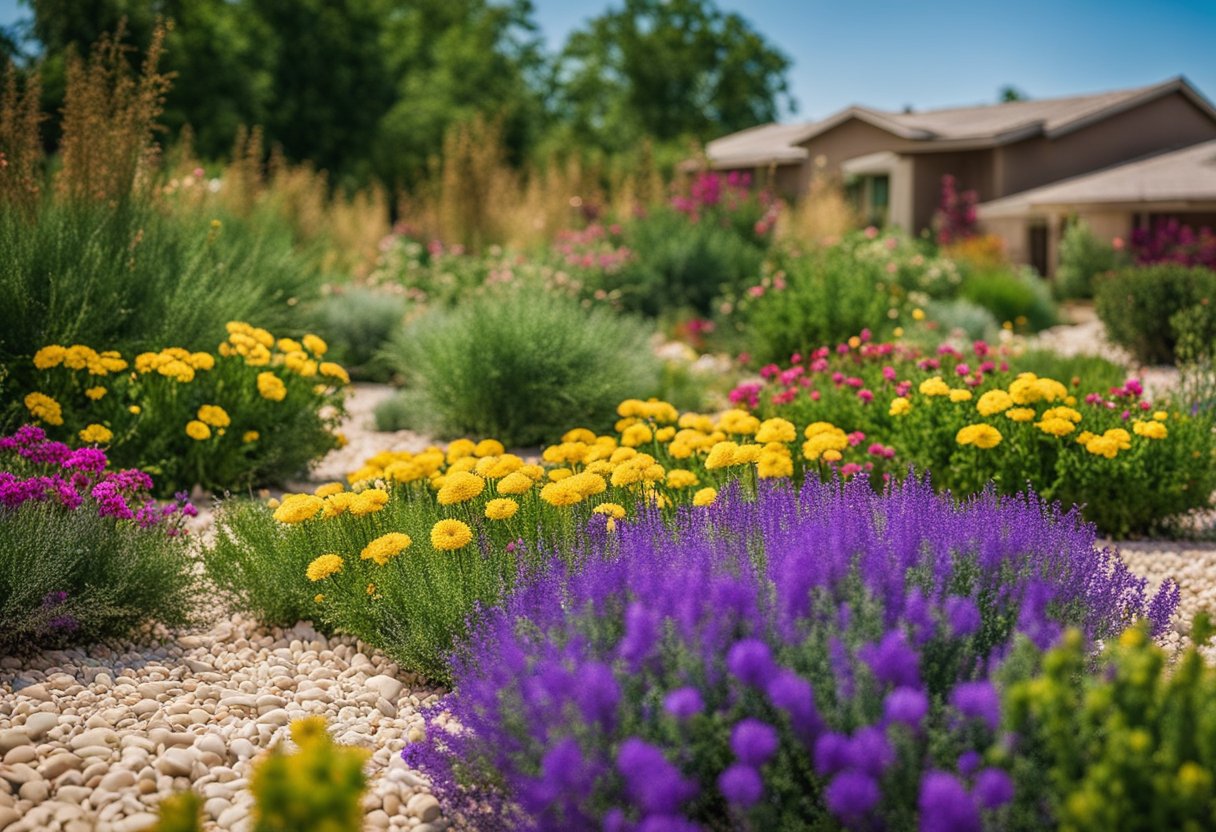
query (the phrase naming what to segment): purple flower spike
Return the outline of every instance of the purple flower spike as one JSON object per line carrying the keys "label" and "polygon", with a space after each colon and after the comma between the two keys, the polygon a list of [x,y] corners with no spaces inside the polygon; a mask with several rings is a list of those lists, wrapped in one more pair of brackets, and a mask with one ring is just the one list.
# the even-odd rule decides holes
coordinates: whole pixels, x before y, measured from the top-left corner
{"label": "purple flower spike", "polygon": [[995,809],[1007,804],[1013,800],[1014,794],[1014,784],[1010,776],[1003,770],[992,768],[986,768],[977,775],[973,791],[974,797],[980,806],[985,809]]}
{"label": "purple flower spike", "polygon": [[778,732],[771,726],[757,719],[748,718],[739,722],[732,731],[730,743],[733,752],[739,761],[753,767],[763,766],[777,751],[779,744]]}
{"label": "purple flower spike", "polygon": [[921,689],[906,687],[899,687],[888,694],[884,702],[884,717],[887,722],[901,723],[913,729],[918,729],[928,712],[929,708],[929,702],[925,693]]}
{"label": "purple flower spike", "polygon": [[777,672],[769,646],[758,639],[747,639],[737,642],[730,650],[727,657],[727,667],[734,676],[746,684],[763,688]]}
{"label": "purple flower spike", "polygon": [[751,766],[744,763],[737,763],[732,765],[720,774],[717,781],[719,789],[728,802],[739,806],[745,809],[754,805],[762,798],[764,789],[762,779],[758,771]]}
{"label": "purple flower spike", "polygon": [[978,809],[962,783],[949,773],[941,771],[930,771],[922,779],[918,805],[920,813],[920,832],[981,832],[981,823]]}
{"label": "purple flower spike", "polygon": [[668,693],[664,699],[664,710],[676,719],[685,720],[704,711],[704,703],[698,690],[691,687],[684,687]]}
{"label": "purple flower spike", "polygon": [[870,775],[861,772],[849,771],[835,776],[826,789],[825,798],[828,810],[838,819],[846,823],[858,820],[866,815],[878,802],[881,796],[878,784]]}
{"label": "purple flower spike", "polygon": [[992,684],[987,681],[963,682],[956,686],[950,696],[949,703],[965,717],[983,721],[991,731],[996,731],[1000,724],[1000,702],[998,694]]}
{"label": "purple flower spike", "polygon": [[694,797],[698,790],[696,783],[684,777],[665,757],[660,749],[636,737],[631,737],[623,742],[617,754],[617,769],[625,781],[631,797],[644,812],[655,814],[676,814],[683,804]]}
{"label": "purple flower spike", "polygon": [[958,596],[950,596],[945,603],[945,611],[947,620],[955,636],[964,637],[971,635],[979,630],[982,623],[981,615],[978,605],[970,598]]}

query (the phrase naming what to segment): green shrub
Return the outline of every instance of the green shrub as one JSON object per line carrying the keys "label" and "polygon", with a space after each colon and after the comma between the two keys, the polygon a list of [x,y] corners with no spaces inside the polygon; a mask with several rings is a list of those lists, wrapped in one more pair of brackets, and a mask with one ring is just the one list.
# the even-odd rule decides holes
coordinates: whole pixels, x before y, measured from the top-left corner
{"label": "green shrub", "polygon": [[1146,364],[1174,363],[1177,338],[1173,323],[1175,314],[1198,307],[1197,318],[1189,324],[1203,332],[1216,332],[1216,271],[1200,267],[1186,267],[1169,263],[1125,269],[1103,277],[1096,282],[1095,307],[1111,341],[1126,348],[1140,361]]}
{"label": "green shrub", "polygon": [[1052,299],[1049,285],[1030,268],[1017,270],[995,269],[974,272],[967,275],[962,282],[960,293],[962,297],[988,309],[1000,323],[1010,322],[1018,329],[1038,331],[1054,325],[1058,321],[1055,304]]}
{"label": "green shrub", "polygon": [[32,219],[11,206],[0,205],[0,297],[5,298],[5,326],[0,329],[0,362],[28,356],[50,342],[101,345],[126,352],[172,343],[194,350],[208,349],[227,321],[253,319],[273,328],[293,328],[300,315],[296,306],[316,293],[321,280],[311,260],[296,250],[288,227],[164,211],[154,205],[131,199],[118,206],[62,203],[46,199]]}
{"label": "green shrub", "polygon": [[298,748],[294,753],[287,753],[277,744],[268,755],[257,762],[249,785],[255,797],[253,832],[357,832],[364,826],[361,798],[367,784],[363,767],[370,753],[365,749],[336,745],[327,732],[325,717],[309,716],[292,722],[291,735]]}
{"label": "green shrub", "polygon": [[[944,336],[960,333],[970,341],[991,339],[999,329],[997,320],[987,308],[970,300],[958,298],[950,300],[932,300],[925,305],[926,318],[936,324],[936,329],[928,334],[934,342]],[[920,332],[913,332],[911,339],[919,340]]]}
{"label": "green shrub", "polygon": [[603,290],[617,293],[624,308],[651,316],[674,309],[691,309],[702,315],[710,315],[714,299],[724,293],[736,292],[759,279],[765,249],[731,229],[706,220],[696,222],[675,209],[659,208],[630,223],[624,231],[624,244],[633,254],[619,269],[602,274]]}
{"label": "green shrub", "polygon": [[1084,221],[1078,221],[1069,225],[1061,239],[1059,260],[1055,280],[1055,294],[1062,299],[1086,299],[1094,297],[1094,278],[1125,265],[1126,259],[1110,245],[1097,239]]}
{"label": "green shrub", "polygon": [[117,464],[137,467],[155,475],[162,494],[199,485],[213,490],[238,490],[299,475],[315,460],[341,443],[334,431],[343,417],[344,384],[349,380],[342,366],[323,360],[327,345],[316,336],[306,335],[302,344],[292,339],[276,339],[267,331],[239,322],[229,322],[229,337],[214,354],[175,347],[134,355],[79,346],[46,345],[32,359],[10,366],[10,382],[15,394],[0,420],[15,424],[36,418],[55,438],[106,445]]}
{"label": "green shrub", "polygon": [[357,286],[337,288],[317,305],[314,328],[325,337],[330,346],[333,358],[347,369],[351,377],[379,381],[386,381],[389,373],[382,361],[382,351],[402,324],[406,315],[407,303],[403,295]]}
{"label": "green shrub", "polygon": [[1077,394],[1096,392],[1105,394],[1112,388],[1120,387],[1128,379],[1128,369],[1121,364],[1100,356],[1081,354],[1068,356],[1046,349],[1025,350],[1009,359],[1010,367],[1017,372],[1032,372],[1039,376],[1058,379],[1065,383]]}
{"label": "green shrub", "polygon": [[47,442],[41,430],[28,426],[0,443],[0,655],[21,649],[91,643],[109,637],[138,638],[151,623],[180,626],[196,622],[195,605],[200,589],[191,548],[181,532],[181,519],[194,511],[183,499],[166,510],[148,501],[149,478],[139,472],[108,472],[105,454],[92,448],[74,452],[57,443]]}
{"label": "green shrub", "polygon": [[659,365],[648,343],[649,329],[640,322],[600,309],[585,310],[577,300],[532,287],[516,287],[484,292],[453,310],[433,310],[402,332],[389,349],[386,357],[416,391],[425,416],[443,435],[493,436],[510,445],[528,445],[551,439],[576,424],[596,428],[611,423],[617,402],[655,389]]}

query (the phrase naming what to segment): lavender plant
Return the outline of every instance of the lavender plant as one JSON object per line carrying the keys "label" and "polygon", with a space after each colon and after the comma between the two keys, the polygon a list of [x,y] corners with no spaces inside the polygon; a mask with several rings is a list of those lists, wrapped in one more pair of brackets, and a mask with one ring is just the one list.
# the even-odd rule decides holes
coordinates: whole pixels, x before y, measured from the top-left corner
{"label": "lavender plant", "polygon": [[1046,648],[1069,625],[1092,643],[1143,617],[1160,631],[1179,602],[1172,583],[1151,597],[1111,550],[1095,548],[1094,528],[1032,496],[999,497],[990,491],[960,503],[935,495],[928,482],[910,479],[878,496],[861,477],[843,485],[808,478],[800,491],[763,482],[754,501],[728,490],[711,507],[683,509],[673,524],[653,515],[614,528],[594,519],[573,559],[560,559],[490,615],[452,660],[455,692],[429,710],[427,740],[406,746],[405,759],[429,773],[440,797],[483,829],[604,830],[765,829],[993,829],[1014,826],[1014,782],[1003,766],[1000,701],[994,675],[1018,637]]}

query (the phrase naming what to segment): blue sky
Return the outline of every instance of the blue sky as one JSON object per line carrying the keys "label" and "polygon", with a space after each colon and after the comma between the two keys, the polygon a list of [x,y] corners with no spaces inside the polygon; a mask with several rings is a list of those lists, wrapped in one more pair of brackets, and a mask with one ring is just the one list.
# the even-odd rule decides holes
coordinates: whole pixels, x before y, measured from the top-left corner
{"label": "blue sky", "polygon": [[[1210,99],[1216,100],[1216,0],[981,0],[916,3],[903,0],[719,0],[719,7],[740,13],[794,61],[789,80],[800,111],[784,120],[818,119],[854,102],[893,111],[910,104],[918,109],[994,101],[999,88],[1009,83],[1037,98],[1146,85],[1183,73]],[[551,48],[558,49],[571,29],[622,0],[534,0],[538,20]],[[0,25],[29,13],[14,0],[0,0]]]}

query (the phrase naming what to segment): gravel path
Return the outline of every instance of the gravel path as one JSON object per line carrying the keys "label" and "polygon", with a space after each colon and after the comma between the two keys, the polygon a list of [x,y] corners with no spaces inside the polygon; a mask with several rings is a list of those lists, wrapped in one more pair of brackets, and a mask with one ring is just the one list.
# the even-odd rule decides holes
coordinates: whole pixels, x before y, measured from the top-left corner
{"label": "gravel path", "polygon": [[[1178,581],[1181,591],[1181,603],[1170,630],[1160,639],[1168,648],[1179,649],[1188,642],[1192,622],[1196,613],[1205,610],[1216,616],[1216,545],[1179,542],[1152,541],[1135,541],[1110,544],[1117,547],[1124,561],[1133,572],[1148,579],[1149,587],[1153,592],[1167,577]],[[1205,648],[1203,652],[1209,661],[1216,661],[1216,645]]]}

